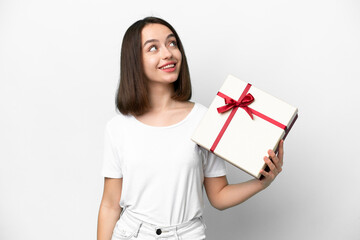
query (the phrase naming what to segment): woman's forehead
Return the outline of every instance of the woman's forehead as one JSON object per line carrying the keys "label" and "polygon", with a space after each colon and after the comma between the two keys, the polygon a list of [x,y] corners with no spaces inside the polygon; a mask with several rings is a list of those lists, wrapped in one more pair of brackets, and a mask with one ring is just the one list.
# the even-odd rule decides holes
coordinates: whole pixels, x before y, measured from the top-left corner
{"label": "woman's forehead", "polygon": [[148,24],[142,29],[141,38],[142,36],[142,41],[143,43],[148,40],[150,39],[154,39],[159,40],[166,39],[170,34],[174,34],[173,33],[167,26],[160,24],[154,23],[156,24]]}

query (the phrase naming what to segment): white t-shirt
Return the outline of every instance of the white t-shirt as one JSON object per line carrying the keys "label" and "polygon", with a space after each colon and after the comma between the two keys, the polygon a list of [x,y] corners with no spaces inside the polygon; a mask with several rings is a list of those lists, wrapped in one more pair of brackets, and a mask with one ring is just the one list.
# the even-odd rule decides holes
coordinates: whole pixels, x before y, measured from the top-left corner
{"label": "white t-shirt", "polygon": [[176,225],[190,220],[196,217],[202,216],[204,204],[203,199],[203,183],[204,177],[215,177],[227,175],[224,161],[208,151],[200,147],[190,139],[199,122],[207,110],[203,105],[196,103],[185,119],[173,125],[164,127],[156,127],[147,125],[139,121],[133,116],[126,116],[119,114],[111,119],[106,126],[104,156],[102,175],[109,178],[123,178],[120,206],[133,216],[152,224],[165,226]]}

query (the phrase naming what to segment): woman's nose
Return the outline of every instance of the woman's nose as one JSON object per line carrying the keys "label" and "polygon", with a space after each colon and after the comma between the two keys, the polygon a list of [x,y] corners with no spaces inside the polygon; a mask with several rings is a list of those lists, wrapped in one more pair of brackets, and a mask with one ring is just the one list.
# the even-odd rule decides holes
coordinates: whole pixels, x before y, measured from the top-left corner
{"label": "woman's nose", "polygon": [[166,47],[165,46],[162,50],[162,59],[168,59],[172,57],[172,54],[171,50],[170,50]]}

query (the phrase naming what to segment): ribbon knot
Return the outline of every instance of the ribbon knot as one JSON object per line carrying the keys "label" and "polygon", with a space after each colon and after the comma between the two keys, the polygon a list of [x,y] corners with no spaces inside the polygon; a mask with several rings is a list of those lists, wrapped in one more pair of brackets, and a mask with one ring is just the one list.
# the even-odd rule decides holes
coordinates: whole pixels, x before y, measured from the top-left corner
{"label": "ribbon knot", "polygon": [[237,108],[239,107],[243,109],[248,113],[251,118],[252,119],[253,119],[253,115],[251,109],[247,106],[249,105],[254,101],[254,97],[249,93],[247,93],[241,100],[241,98],[237,101],[219,92],[218,95],[223,98],[224,98],[225,102],[226,105],[225,105],[221,107],[217,108],[218,113],[223,113],[229,111],[230,109]]}

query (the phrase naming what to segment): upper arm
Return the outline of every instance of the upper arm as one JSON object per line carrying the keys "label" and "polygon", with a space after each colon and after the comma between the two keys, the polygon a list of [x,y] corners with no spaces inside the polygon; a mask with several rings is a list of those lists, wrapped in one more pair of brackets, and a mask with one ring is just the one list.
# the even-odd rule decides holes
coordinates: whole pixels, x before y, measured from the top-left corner
{"label": "upper arm", "polygon": [[204,180],[204,186],[209,200],[212,206],[213,206],[216,208],[220,207],[219,206],[219,200],[218,196],[219,193],[224,187],[228,185],[228,182],[226,176],[221,176],[219,177],[205,177]]}
{"label": "upper arm", "polygon": [[120,208],[119,204],[121,196],[123,178],[105,178],[104,181],[104,190],[101,205],[112,208]]}

